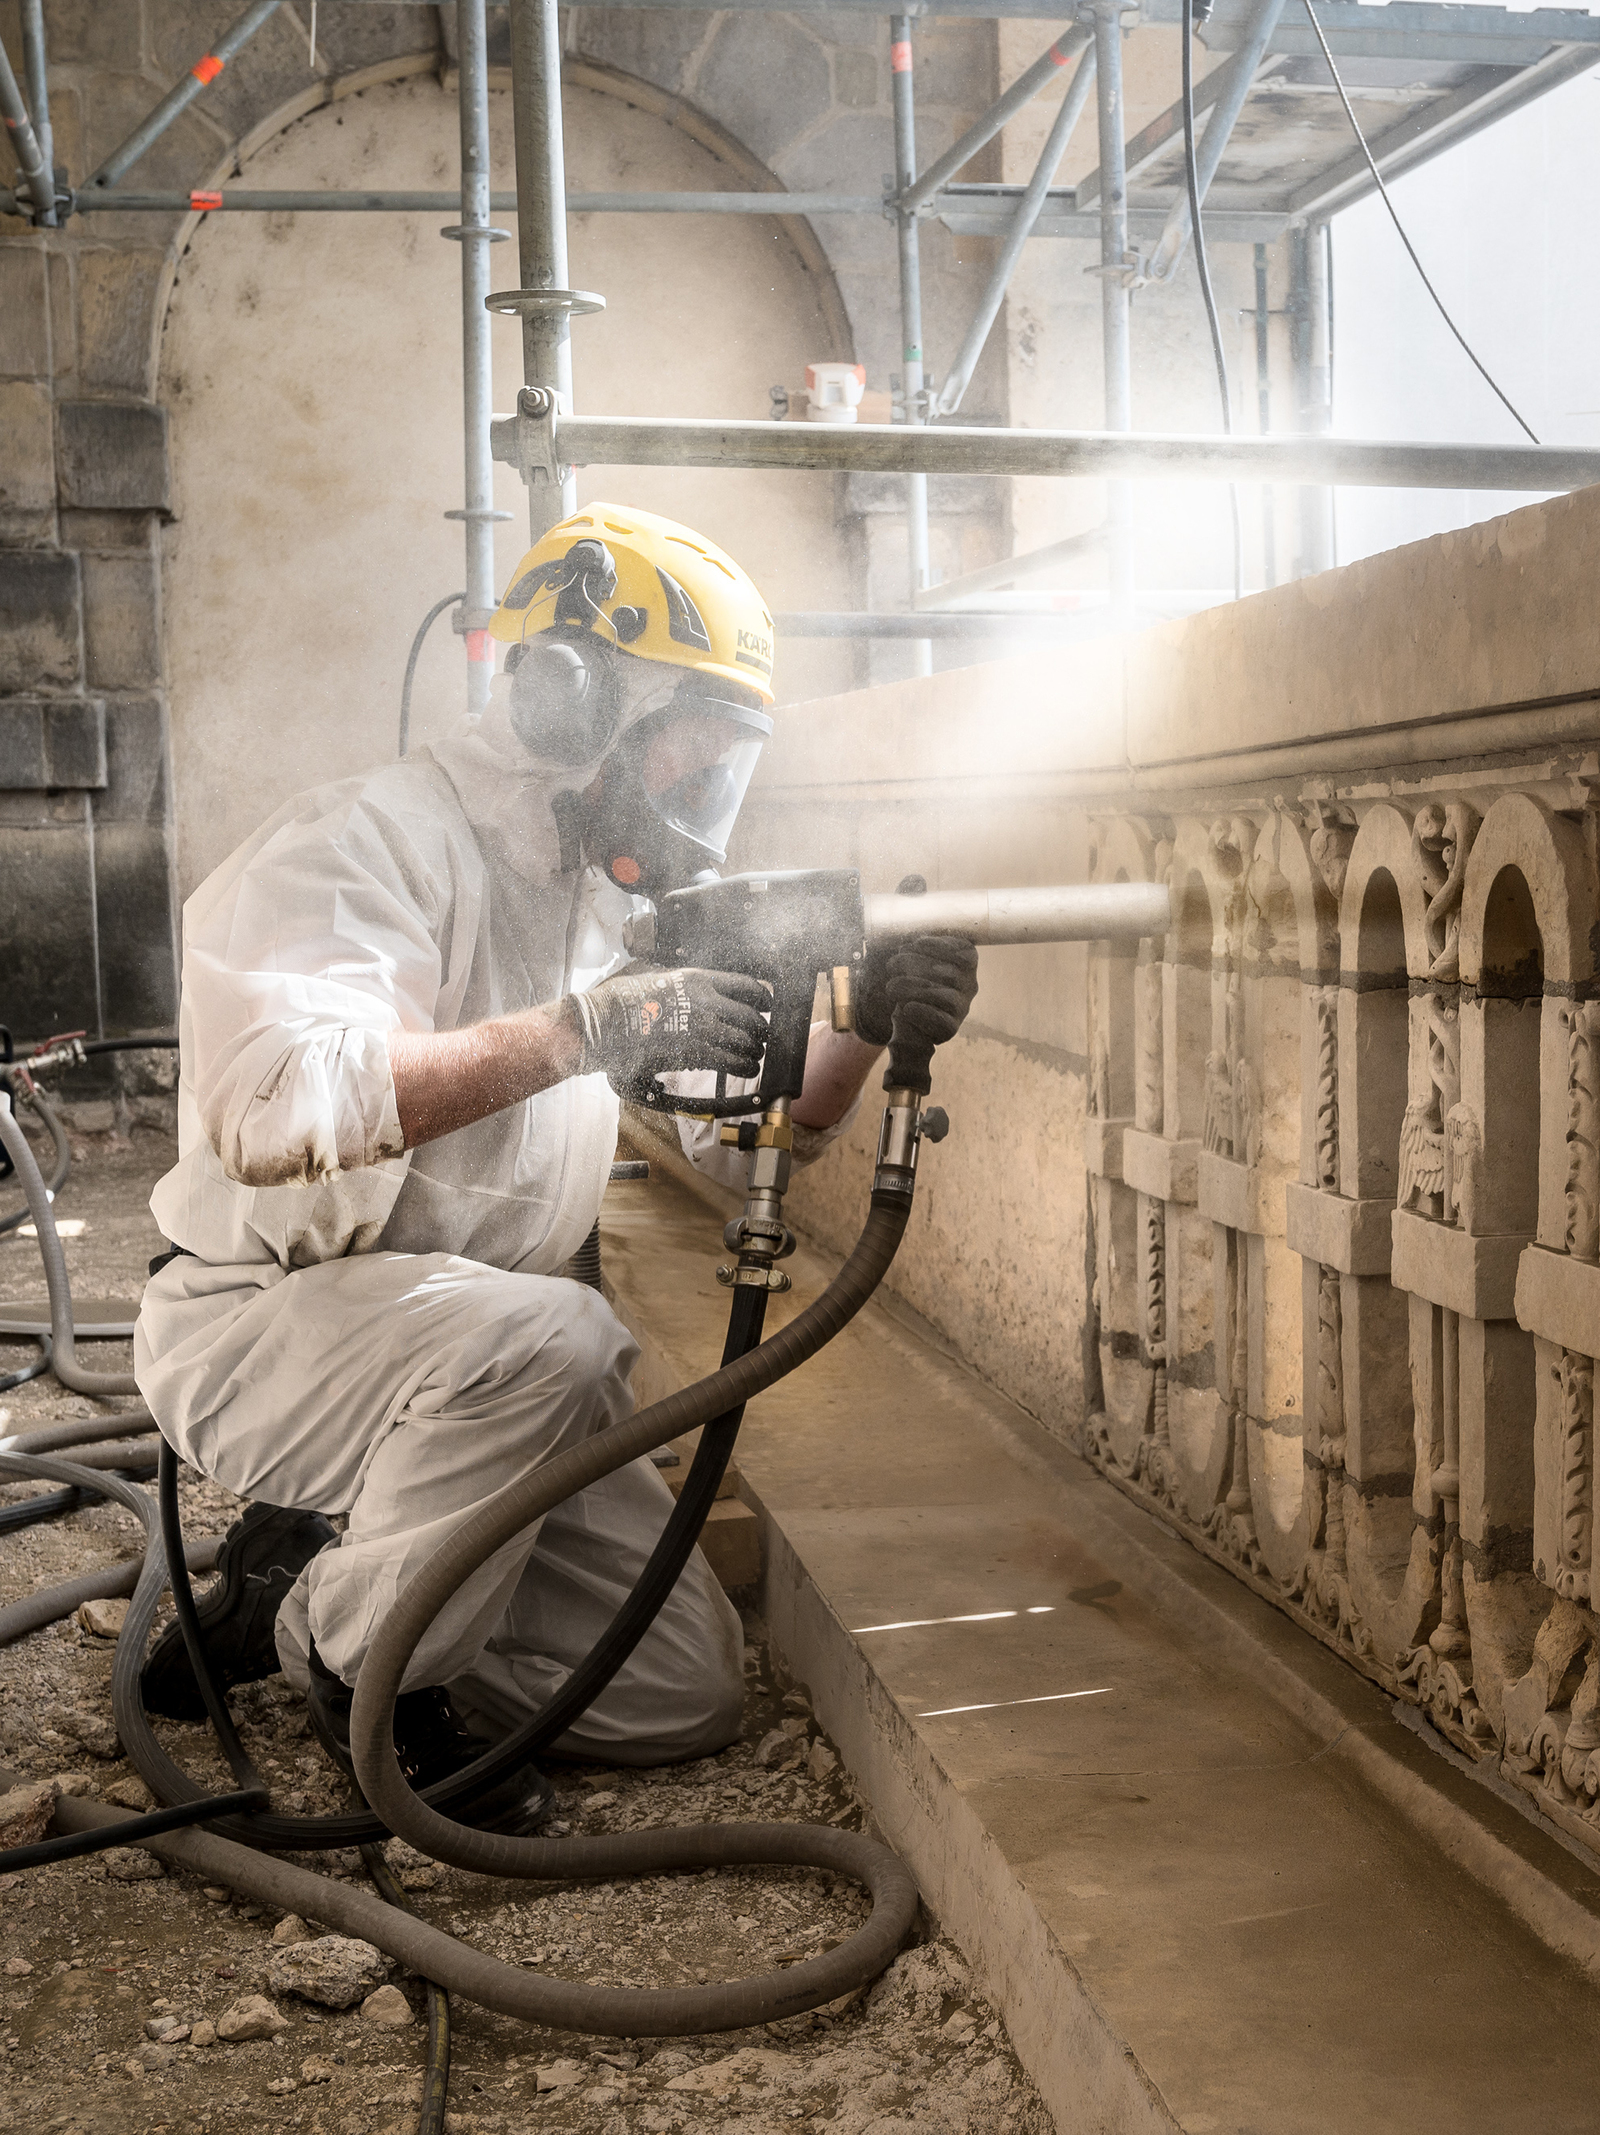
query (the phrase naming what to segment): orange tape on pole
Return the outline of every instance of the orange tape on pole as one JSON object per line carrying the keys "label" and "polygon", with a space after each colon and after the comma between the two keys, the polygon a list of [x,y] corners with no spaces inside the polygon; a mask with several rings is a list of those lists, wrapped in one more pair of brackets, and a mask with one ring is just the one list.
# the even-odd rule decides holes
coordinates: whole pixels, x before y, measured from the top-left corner
{"label": "orange tape on pole", "polygon": [[1064,66],[1070,63],[1072,55],[1061,50],[1060,45],[1056,44],[1051,47],[1047,55],[1053,64],[1058,67]]}
{"label": "orange tape on pole", "polygon": [[190,70],[192,75],[203,85],[209,85],[223,70],[226,63],[223,59],[211,54],[206,54]]}
{"label": "orange tape on pole", "polygon": [[891,44],[891,65],[893,73],[911,72],[913,65],[911,45],[909,41],[896,41]]}
{"label": "orange tape on pole", "polygon": [[189,197],[189,203],[192,210],[199,212],[222,208],[223,198],[221,191],[191,190]]}
{"label": "orange tape on pole", "polygon": [[493,641],[487,629],[468,631],[464,633],[467,655],[470,662],[492,663],[494,656]]}

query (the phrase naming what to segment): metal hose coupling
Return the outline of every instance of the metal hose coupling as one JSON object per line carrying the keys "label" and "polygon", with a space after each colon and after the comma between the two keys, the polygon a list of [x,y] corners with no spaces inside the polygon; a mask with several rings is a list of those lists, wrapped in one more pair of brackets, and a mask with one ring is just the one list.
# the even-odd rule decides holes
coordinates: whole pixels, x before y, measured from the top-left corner
{"label": "metal hose coupling", "polygon": [[949,1118],[941,1106],[922,1109],[921,1094],[906,1087],[890,1087],[882,1120],[873,1188],[874,1197],[882,1193],[909,1207],[914,1191],[918,1149],[923,1140],[942,1142],[949,1130]]}
{"label": "metal hose coupling", "polygon": [[754,1288],[780,1293],[791,1289],[790,1278],[774,1264],[795,1251],[795,1236],[782,1219],[782,1207],[792,1170],[793,1127],[790,1115],[791,1099],[780,1095],[762,1117],[759,1127],[751,1122],[726,1124],[721,1131],[722,1143],[750,1153],[745,1210],[725,1226],[723,1244],[739,1256],[736,1264],[721,1264],[716,1269],[717,1281],[727,1288]]}

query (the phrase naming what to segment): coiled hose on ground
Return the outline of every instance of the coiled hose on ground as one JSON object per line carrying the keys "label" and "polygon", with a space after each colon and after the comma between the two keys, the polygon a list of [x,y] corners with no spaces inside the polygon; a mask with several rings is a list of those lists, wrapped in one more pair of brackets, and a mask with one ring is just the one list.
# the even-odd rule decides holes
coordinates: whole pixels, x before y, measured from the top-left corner
{"label": "coiled hose on ground", "polygon": [[[143,1820],[62,1813],[83,1846],[146,1841],[173,1859],[213,1862],[210,1870],[249,1895],[357,1932],[441,1986],[533,2023],[622,2036],[673,2035],[735,2027],[799,2013],[864,1985],[891,1961],[916,1916],[917,1891],[909,1872],[887,1848],[853,1833],[778,1823],[641,1832],[584,1840],[511,1839],[477,1831],[445,1814],[526,1763],[597,1695],[644,1631],[688,1555],[729,1453],[745,1402],[812,1356],[860,1310],[886,1272],[909,1218],[909,1193],[878,1191],[857,1248],[821,1297],[769,1341],[736,1353],[759,1333],[765,1293],[738,1289],[724,1368],[557,1458],[496,1496],[428,1562],[403,1595],[358,1681],[352,1735],[359,1777],[378,1815],[303,1820],[258,1813],[265,1799],[206,1669],[184,1563],[175,1545],[168,1562],[147,1496],[118,1480],[75,1464],[10,1454],[4,1468],[114,1495],[145,1519],[151,1538],[113,1669],[113,1716],[134,1764],[166,1806],[159,1822],[211,1822],[247,1841],[138,1829]],[[455,1864],[518,1877],[589,1879],[726,1865],[799,1865],[842,1873],[867,1885],[874,1907],[866,1924],[832,1951],[782,1972],[695,1990],[612,1989],[547,1978],[504,1964],[322,1877],[249,1850],[250,1846],[324,1847],[366,1842],[392,1830]],[[568,1497],[685,1431],[708,1425],[684,1492],[631,1601],[545,1713],[465,1771],[417,1796],[406,1786],[391,1748],[394,1699],[410,1655],[449,1596],[493,1552]],[[148,1636],[170,1570],[192,1656],[240,1790],[209,1797],[166,1755],[143,1711],[138,1682]],[[39,1233],[53,1246],[68,1337],[71,1294],[46,1200]],[[176,1458],[169,1453],[163,1482],[176,1546]]]}

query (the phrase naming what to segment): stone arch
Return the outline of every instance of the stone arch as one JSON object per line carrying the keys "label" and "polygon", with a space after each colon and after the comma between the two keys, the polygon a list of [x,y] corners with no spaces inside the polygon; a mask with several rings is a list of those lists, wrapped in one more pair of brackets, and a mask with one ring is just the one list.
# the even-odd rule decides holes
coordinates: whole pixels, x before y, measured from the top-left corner
{"label": "stone arch", "polygon": [[[1121,1135],[1133,1124],[1139,1103],[1141,1045],[1149,1053],[1151,1013],[1148,944],[1096,942],[1090,957],[1091,1099],[1116,1143],[1115,1161],[1091,1181],[1098,1349],[1103,1407],[1100,1425],[1109,1459],[1133,1473],[1151,1419],[1155,1380],[1150,1353],[1145,1274],[1149,1244],[1141,1231],[1138,1193],[1122,1180]],[[1096,825],[1091,868],[1096,881],[1152,881],[1157,873],[1157,841],[1146,823],[1120,816]],[[1145,1108],[1150,1107],[1147,1065]]]}
{"label": "stone arch", "polygon": [[[1596,975],[1595,944],[1590,922],[1597,894],[1593,868],[1579,828],[1532,796],[1511,793],[1496,801],[1484,818],[1470,855],[1463,888],[1460,946],[1462,985],[1477,989],[1479,1014],[1464,1017],[1462,1044],[1462,1099],[1479,1123],[1482,1137],[1483,1207],[1473,1213],[1478,1226],[1506,1231],[1535,1231],[1541,1243],[1559,1251],[1563,1247],[1567,1084],[1566,1004],[1592,992]],[[1539,972],[1518,968],[1518,943],[1536,937]]]}
{"label": "stone arch", "polygon": [[[460,503],[458,258],[427,217],[224,217],[195,234],[172,292],[162,357],[178,516],[163,542],[179,884],[185,893],[271,810],[307,784],[356,774],[393,753],[399,683],[416,623],[460,581],[460,531],[443,516]],[[710,413],[783,368],[816,323],[815,284],[760,220],[682,234],[669,255],[643,220],[599,215],[572,231],[574,276],[613,293],[609,312],[581,323],[593,404]],[[838,541],[832,478],[677,470],[580,473],[580,496],[612,493],[695,524],[745,562],[775,605],[851,606],[853,559]],[[317,106],[300,124],[261,138],[250,176],[256,186],[401,185],[456,154],[454,106],[430,76],[415,75]],[[574,186],[608,187],[646,160],[672,189],[723,183],[705,148],[611,84],[568,88],[568,153]],[[417,669],[412,728],[416,744],[448,731],[461,712],[461,651],[441,622]],[[738,331],[700,349],[686,332],[653,349],[650,320],[709,312],[741,277],[761,290]],[[806,642],[781,648],[778,686],[786,696],[826,693],[850,681],[854,654]],[[495,502],[513,516],[497,535],[497,582],[504,584],[525,543],[524,494],[513,473],[497,469]],[[517,334],[496,326],[497,406],[511,405],[521,369]],[[491,135],[498,182],[511,170],[509,99],[492,94]],[[258,558],[272,557],[273,603],[260,600]]]}
{"label": "stone arch", "polygon": [[1399,808],[1384,803],[1368,812],[1353,841],[1340,906],[1341,967],[1339,1013],[1339,1191],[1351,1199],[1393,1199],[1397,1188],[1399,1131],[1406,1101],[1409,1048],[1409,979],[1426,973],[1425,896],[1413,870],[1410,819]]}
{"label": "stone arch", "polygon": [[[1352,1635],[1386,1659],[1415,1645],[1438,1608],[1431,1443],[1419,1453],[1412,1364],[1413,1320],[1421,1303],[1392,1288],[1385,1263],[1381,1272],[1337,1271],[1343,1439],[1342,1515],[1346,1539]],[[1368,811],[1353,840],[1340,905],[1341,958],[1338,1043],[1339,1193],[1352,1201],[1375,1203],[1374,1218],[1384,1225],[1398,1186],[1400,1126],[1407,1100],[1410,1047],[1409,980],[1427,973],[1426,899],[1414,866],[1410,816],[1387,802]]]}

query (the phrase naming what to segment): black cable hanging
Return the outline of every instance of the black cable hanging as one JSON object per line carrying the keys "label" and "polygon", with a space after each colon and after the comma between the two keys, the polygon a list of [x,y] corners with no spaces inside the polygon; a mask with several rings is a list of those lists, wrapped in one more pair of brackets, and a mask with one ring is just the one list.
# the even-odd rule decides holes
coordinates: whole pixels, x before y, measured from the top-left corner
{"label": "black cable hanging", "polygon": [[430,608],[414,636],[408,657],[403,679],[401,695],[397,754],[402,760],[407,755],[409,743],[411,700],[415,673],[426,637],[437,617],[450,607],[466,600],[466,593],[462,591],[444,597]]}
{"label": "black cable hanging", "polygon": [[1303,0],[1305,11],[1355,137],[1382,200],[1404,248],[1442,319],[1467,357],[1531,442],[1538,445],[1540,440],[1466,340],[1429,277],[1399,217],[1356,114],[1311,0]]}
{"label": "black cable hanging", "polygon": [[[1208,322],[1217,375],[1224,435],[1231,436],[1233,431],[1229,377],[1203,230],[1196,150],[1193,69],[1193,41],[1197,17],[1196,0],[1182,0],[1182,100],[1185,172],[1195,260]],[[1232,531],[1234,599],[1243,597],[1243,547],[1237,483],[1228,484]],[[1197,11],[1202,21],[1210,12],[1209,1]]]}

